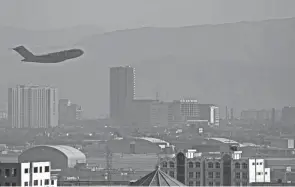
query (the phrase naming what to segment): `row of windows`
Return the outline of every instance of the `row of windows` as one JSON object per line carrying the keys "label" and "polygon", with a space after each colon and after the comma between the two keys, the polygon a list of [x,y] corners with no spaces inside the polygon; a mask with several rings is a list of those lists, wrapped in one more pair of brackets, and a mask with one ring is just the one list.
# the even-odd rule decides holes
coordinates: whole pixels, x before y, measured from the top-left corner
{"label": "row of windows", "polygon": [[[242,179],[248,179],[248,173],[244,172],[242,172]],[[241,179],[241,173],[240,172],[236,172],[235,175],[236,180],[237,179]]]}
{"label": "row of windows", "polygon": [[17,175],[17,169],[15,168],[10,168],[12,169],[7,168],[5,169],[0,169],[0,177],[3,176],[6,178],[9,177],[16,177]]}
{"label": "row of windows", "polygon": [[194,178],[198,179],[201,178],[201,172],[195,172],[195,176],[194,177],[194,172],[189,172],[189,178]]}
{"label": "row of windows", "polygon": [[[208,168],[214,168],[214,163],[210,162],[207,164]],[[215,163],[215,168],[220,168],[220,163],[218,162]]]}
{"label": "row of windows", "polygon": [[[264,172],[257,172],[257,175],[263,175],[263,173]],[[269,173],[267,172],[264,173],[266,175]]]}
{"label": "row of windows", "polygon": [[0,186],[4,185],[5,186],[16,186],[16,183],[14,182],[10,183],[10,182],[1,183],[1,180],[0,182]]}
{"label": "row of windows", "polygon": [[[263,162],[256,162],[256,165],[263,165]],[[255,162],[253,162],[252,165],[255,165]]]}
{"label": "row of windows", "polygon": [[[43,168],[41,165],[38,170],[38,167],[34,167],[33,172],[36,173],[42,173],[43,172]],[[50,171],[50,167],[49,166],[45,166],[44,168],[44,172],[46,172],[46,173]],[[28,169],[26,170],[25,168],[25,173],[29,172],[28,171]]]}
{"label": "row of windows", "polygon": [[[242,169],[248,169],[248,164],[246,163],[239,164],[241,163],[235,163],[235,168],[237,169],[241,169],[241,165],[242,167]],[[190,168],[200,168],[201,164],[200,162],[194,162],[196,163],[190,162],[188,164],[189,169]],[[214,168],[214,163],[210,162],[207,164],[208,168]],[[170,161],[169,163],[169,167],[172,168],[176,167],[175,166],[174,162]],[[215,168],[220,168],[220,163],[218,162],[215,163]],[[168,162],[163,162],[163,167],[166,168],[168,164],[166,163]]]}
{"label": "row of windows", "polygon": [[[248,169],[248,164],[246,163],[242,163],[242,169]],[[235,167],[236,169],[240,169],[241,168],[241,164],[239,163],[235,163]]]}
{"label": "row of windows", "polygon": [[189,186],[201,186],[201,182],[199,181],[194,181],[196,182],[192,181],[189,181]]}
{"label": "row of windows", "polygon": [[[43,184],[43,180],[40,180],[40,184],[38,180],[34,180],[33,182],[33,186],[40,186],[38,185],[42,186]],[[50,180],[49,179],[45,179],[44,181],[44,185],[49,185]],[[29,182],[24,182],[24,186],[29,186]],[[51,185],[54,185],[54,180],[51,180]]]}
{"label": "row of windows", "polygon": [[214,173],[215,173],[215,178],[218,179],[220,178],[220,172],[213,172],[208,172],[208,178],[213,179],[214,177]]}

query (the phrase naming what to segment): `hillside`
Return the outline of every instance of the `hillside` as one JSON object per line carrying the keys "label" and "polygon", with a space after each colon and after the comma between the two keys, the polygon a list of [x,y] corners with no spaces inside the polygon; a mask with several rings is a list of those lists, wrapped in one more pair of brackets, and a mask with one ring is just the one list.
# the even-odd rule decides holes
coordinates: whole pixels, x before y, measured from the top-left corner
{"label": "hillside", "polygon": [[166,100],[177,99],[183,96],[195,96],[203,103],[215,103],[221,106],[228,105],[237,109],[244,108],[258,108],[281,107],[285,105],[295,105],[295,91],[290,82],[295,79],[294,71],[295,49],[295,18],[289,19],[273,20],[251,23],[245,22],[217,25],[210,25],[175,28],[147,28],[119,31],[95,35],[81,40],[77,45],[85,49],[85,55],[79,59],[53,66],[44,66],[19,63],[20,57],[12,53],[3,53],[0,67],[0,92],[5,96],[7,86],[14,83],[32,81],[38,83],[50,83],[59,87],[61,92],[61,97],[68,97],[76,103],[81,104],[90,116],[108,113],[109,77],[108,68],[117,65],[133,65],[136,69],[136,97],[155,97],[157,90],[160,94],[160,98]]}

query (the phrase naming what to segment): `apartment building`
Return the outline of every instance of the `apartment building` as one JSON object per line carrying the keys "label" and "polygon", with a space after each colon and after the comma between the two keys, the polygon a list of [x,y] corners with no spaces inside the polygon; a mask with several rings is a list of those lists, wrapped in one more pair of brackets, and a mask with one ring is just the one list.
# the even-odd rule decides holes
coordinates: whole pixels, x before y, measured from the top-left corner
{"label": "apartment building", "polygon": [[51,173],[51,169],[50,162],[33,162],[29,163],[0,163],[0,186],[18,186],[22,187],[31,186],[35,186],[56,187],[57,185],[57,179],[52,176]]}

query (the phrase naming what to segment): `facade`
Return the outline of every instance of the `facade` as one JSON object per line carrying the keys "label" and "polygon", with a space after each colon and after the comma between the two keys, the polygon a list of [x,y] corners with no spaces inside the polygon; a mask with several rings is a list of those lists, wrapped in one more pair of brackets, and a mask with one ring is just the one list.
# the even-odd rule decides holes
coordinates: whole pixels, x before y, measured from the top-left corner
{"label": "facade", "polygon": [[283,124],[288,125],[294,125],[295,123],[295,107],[284,107],[282,110],[282,117],[281,117]]}
{"label": "facade", "polygon": [[135,69],[129,66],[125,66],[127,67],[114,67],[110,68],[110,117],[113,121],[116,124],[129,123],[128,119],[131,111],[130,112],[131,105],[135,95]]}
{"label": "facade", "polygon": [[137,126],[143,127],[160,126],[158,127],[168,126],[168,104],[163,102],[160,102],[156,100],[146,99],[140,99],[142,100],[137,99],[132,101],[132,110],[130,118],[132,125]]}
{"label": "facade", "polygon": [[8,93],[8,118],[13,128],[45,128],[54,127],[58,125],[58,92],[57,88],[49,87],[45,86],[29,85],[19,85],[14,88],[9,88]]}
{"label": "facade", "polygon": [[216,106],[212,104],[198,104],[199,109],[200,113],[200,115],[199,119],[202,120],[206,120],[212,125],[219,126],[219,120],[220,116],[219,107]]}
{"label": "facade", "polygon": [[282,112],[273,108],[274,109],[268,110],[243,110],[241,113],[240,118],[241,120],[256,121],[270,121],[272,125],[274,125],[276,121],[280,119],[282,114],[281,114]]}
{"label": "facade", "polygon": [[270,179],[270,168],[266,168],[266,164],[265,159],[261,158],[252,158],[250,159],[249,160],[249,183],[258,182],[271,182]]}
{"label": "facade", "polygon": [[81,107],[82,106],[76,105],[78,104],[71,103],[69,99],[60,99],[59,102],[59,124],[61,124],[69,122],[75,122],[76,120],[80,120],[82,119],[82,115],[83,111]]}
{"label": "facade", "polygon": [[239,151],[235,152],[221,153],[222,152],[212,153],[192,153],[188,154],[180,151],[176,155],[170,156],[166,156],[160,159],[161,169],[166,173],[172,177],[176,178],[180,182],[186,185],[191,186],[236,186],[245,186],[249,185],[249,178],[248,159],[240,158],[241,154]]}
{"label": "facade", "polygon": [[65,123],[67,121],[68,109],[68,108],[71,104],[70,100],[68,99],[60,99],[59,102],[59,124]]}
{"label": "facade", "polygon": [[219,126],[219,119],[220,118],[219,114],[220,116],[219,111],[219,107],[215,106],[211,106],[210,109],[210,119],[209,123],[212,125]]}
{"label": "facade", "polygon": [[187,118],[188,117],[197,117],[198,119],[199,115],[199,110],[198,103],[196,99],[186,98],[180,100],[180,107],[181,115],[185,117],[186,120]]}
{"label": "facade", "polygon": [[79,150],[69,146],[61,145],[44,145],[42,146],[36,146],[28,149],[23,152],[22,153],[18,158],[18,162],[23,162],[44,161],[50,161],[51,163],[51,167],[54,169],[62,169],[73,168],[78,164],[82,164],[86,163],[86,156],[80,151]]}
{"label": "facade", "polygon": [[163,127],[167,127],[168,125],[168,104],[164,102],[153,102],[151,106],[151,125],[154,126]]}
{"label": "facade", "polygon": [[181,109],[180,102],[176,101],[172,101],[174,102],[167,102],[168,106],[168,125],[171,127],[176,126],[183,125],[183,124],[185,121],[184,117],[181,113]]}
{"label": "facade", "polygon": [[152,110],[151,110],[153,102],[157,102],[156,100],[146,99],[143,99],[139,100],[134,100],[132,101],[131,114],[130,118],[132,122],[131,122],[133,126],[142,127],[150,127],[152,122],[151,115]]}
{"label": "facade", "polygon": [[41,186],[56,187],[57,185],[57,179],[52,176],[51,173],[51,169],[50,162],[30,162],[26,163],[0,163],[0,186],[18,186],[22,187],[29,186]]}

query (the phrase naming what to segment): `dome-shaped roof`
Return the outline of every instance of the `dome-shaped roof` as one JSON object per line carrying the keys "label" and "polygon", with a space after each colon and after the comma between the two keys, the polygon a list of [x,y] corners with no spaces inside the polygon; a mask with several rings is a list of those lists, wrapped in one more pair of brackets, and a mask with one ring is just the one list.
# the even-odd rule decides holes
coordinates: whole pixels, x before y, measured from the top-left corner
{"label": "dome-shaped roof", "polygon": [[158,168],[154,171],[143,177],[130,185],[131,186],[186,186],[174,178],[165,173],[166,172],[161,171],[159,167],[156,167]]}

